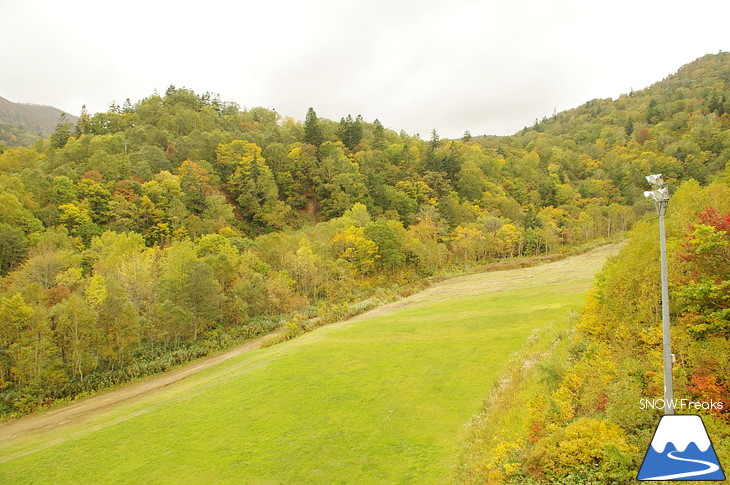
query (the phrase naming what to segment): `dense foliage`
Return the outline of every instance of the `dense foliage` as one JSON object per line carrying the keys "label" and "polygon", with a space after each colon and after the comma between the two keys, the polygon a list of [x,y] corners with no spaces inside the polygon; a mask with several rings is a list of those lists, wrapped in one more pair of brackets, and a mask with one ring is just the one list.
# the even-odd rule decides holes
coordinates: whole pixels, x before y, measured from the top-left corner
{"label": "dense foliage", "polygon": [[0,122],[0,152],[3,152],[7,147],[16,146],[27,146],[42,138],[38,135],[30,132],[19,126],[7,123]]}
{"label": "dense foliage", "polygon": [[243,338],[271,330],[283,315],[324,313],[333,306],[366,298],[376,287],[404,284],[458,265],[480,264],[491,259],[556,252],[625,231],[649,207],[641,198],[644,174],[662,172],[670,183],[689,177],[707,183],[730,159],[730,117],[725,106],[730,56],[723,54],[700,59],[659,84],[615,101],[597,100],[539,123],[512,137],[441,140],[435,131],[427,142],[347,114],[339,123],[319,118],[311,108],[303,124],[263,108],[244,109],[213,96],[176,88],[92,115],[83,110],[76,126],[61,122],[48,140],[31,148],[9,148],[0,155],[0,307],[0,413],[25,412],[42,403],[159,370]]}
{"label": "dense foliage", "polygon": [[[487,449],[472,439],[463,471],[466,482],[521,483],[633,483],[663,409],[663,357],[658,224],[654,214],[634,226],[628,246],[602,270],[564,353],[560,350],[540,364],[532,380],[539,383],[527,400],[528,414],[519,433],[489,441],[493,448]],[[667,221],[672,351],[677,358],[673,369],[674,397],[680,402],[701,403],[700,407],[678,406],[677,413],[702,414],[718,455],[727,456],[730,439],[730,370],[727,357],[730,352],[730,172],[723,178],[703,188],[696,181],[685,182],[671,199]],[[471,436],[479,436],[488,426],[486,421],[477,422]],[[490,467],[478,471],[475,455]]]}

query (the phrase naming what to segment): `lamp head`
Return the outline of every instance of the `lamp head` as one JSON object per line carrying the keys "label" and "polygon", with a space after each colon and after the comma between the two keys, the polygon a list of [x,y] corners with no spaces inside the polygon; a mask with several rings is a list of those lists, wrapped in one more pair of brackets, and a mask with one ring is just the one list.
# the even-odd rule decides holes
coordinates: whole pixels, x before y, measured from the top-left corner
{"label": "lamp head", "polygon": [[662,178],[662,174],[655,174],[653,175],[649,175],[645,177],[648,182],[652,185],[656,186],[660,186],[664,185],[663,179]]}
{"label": "lamp head", "polygon": [[668,187],[664,186],[665,187],[660,188],[650,191],[644,191],[644,195],[646,198],[650,198],[655,202],[664,202],[669,200],[669,192]]}

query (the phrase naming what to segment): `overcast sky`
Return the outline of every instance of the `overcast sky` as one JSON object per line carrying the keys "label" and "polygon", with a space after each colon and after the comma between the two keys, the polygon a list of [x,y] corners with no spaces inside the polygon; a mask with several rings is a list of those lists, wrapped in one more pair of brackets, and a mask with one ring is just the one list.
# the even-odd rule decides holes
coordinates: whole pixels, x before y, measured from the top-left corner
{"label": "overcast sky", "polygon": [[571,109],[591,99],[611,97],[646,87],[702,55],[730,49],[730,0],[659,1],[649,0],[536,0],[366,1],[332,0],[184,1],[128,0],[124,2],[35,0],[0,0],[0,95],[12,101],[52,105],[77,115],[84,103],[91,112],[105,111],[112,101],[139,100],[172,84],[202,93],[208,91],[246,107],[262,106],[302,121],[309,106],[314,107],[319,116],[337,120],[344,116],[361,114],[368,121],[378,118],[387,127],[428,138],[433,127],[444,137],[460,137],[462,133],[508,135],[557,110]]}

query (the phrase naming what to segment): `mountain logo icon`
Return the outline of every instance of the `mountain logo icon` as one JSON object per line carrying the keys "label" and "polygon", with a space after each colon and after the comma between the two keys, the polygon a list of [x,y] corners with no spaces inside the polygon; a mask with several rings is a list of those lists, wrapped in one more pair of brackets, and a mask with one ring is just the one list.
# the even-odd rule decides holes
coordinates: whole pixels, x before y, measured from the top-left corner
{"label": "mountain logo icon", "polygon": [[664,415],[660,420],[637,477],[637,480],[671,481],[680,480],[715,480],[720,481],[725,480],[725,476],[700,415]]}

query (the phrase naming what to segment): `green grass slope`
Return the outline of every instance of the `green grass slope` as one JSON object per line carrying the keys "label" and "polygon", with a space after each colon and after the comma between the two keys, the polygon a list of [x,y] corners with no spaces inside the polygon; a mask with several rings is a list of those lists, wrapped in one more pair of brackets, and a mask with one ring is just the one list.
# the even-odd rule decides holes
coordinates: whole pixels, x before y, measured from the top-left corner
{"label": "green grass slope", "polygon": [[78,423],[28,433],[0,443],[0,483],[299,483],[447,483],[456,463],[466,421],[480,410],[484,396],[506,368],[510,357],[522,347],[534,330],[565,321],[568,314],[581,306],[594,274],[616,247],[605,247],[583,255],[537,267],[475,275],[454,279],[354,320],[328,326],[278,346],[239,355],[162,390],[124,402],[97,413]]}

